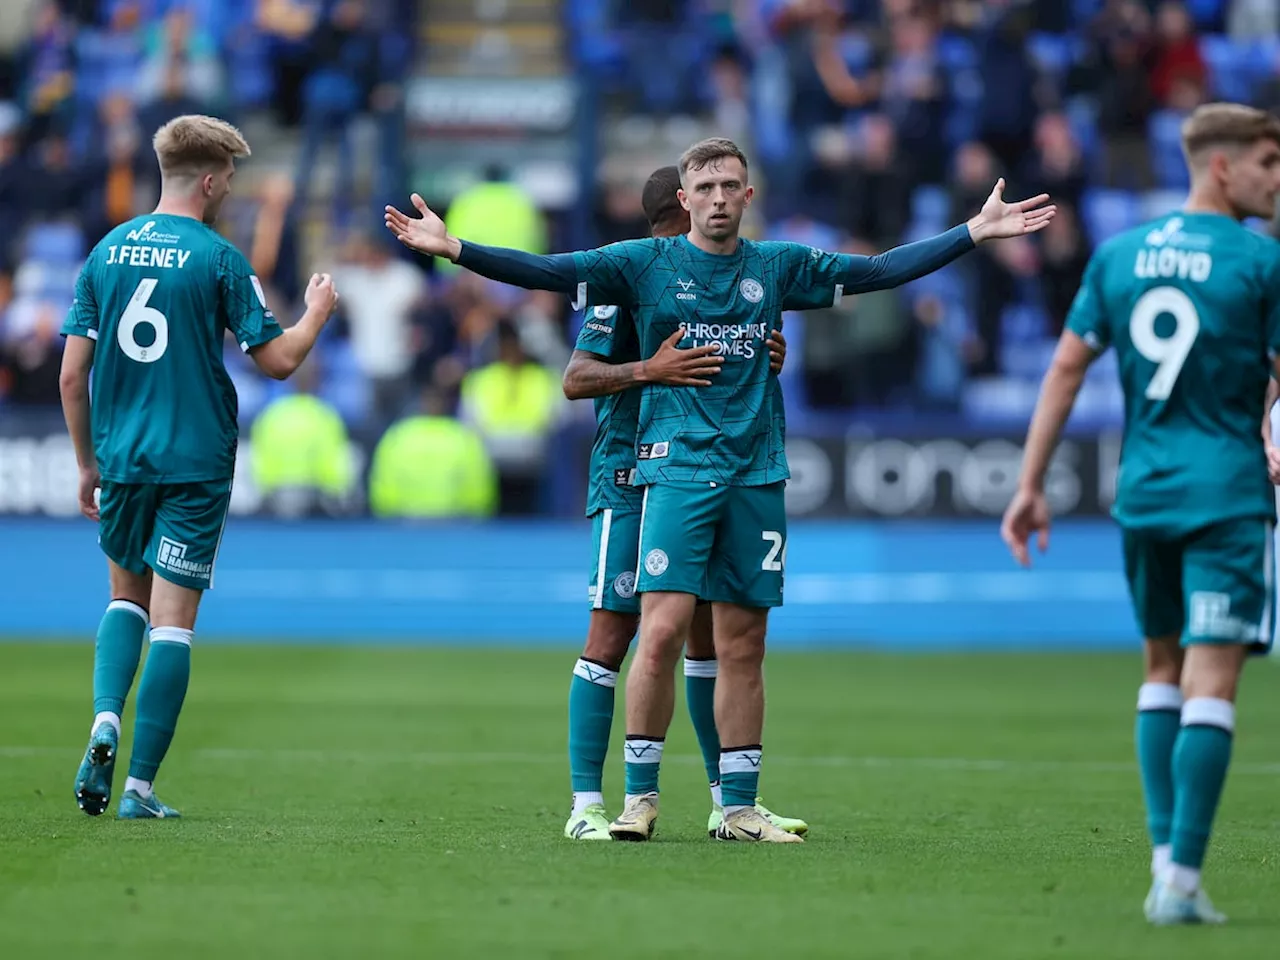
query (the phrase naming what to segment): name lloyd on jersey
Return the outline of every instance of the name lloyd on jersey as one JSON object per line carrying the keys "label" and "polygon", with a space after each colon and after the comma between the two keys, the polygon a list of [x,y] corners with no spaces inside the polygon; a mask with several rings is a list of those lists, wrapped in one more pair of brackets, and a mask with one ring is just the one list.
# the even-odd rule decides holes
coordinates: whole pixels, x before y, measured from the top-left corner
{"label": "name lloyd on jersey", "polygon": [[766,339],[769,333],[767,324],[761,323],[737,324],[680,323],[685,338],[690,341],[687,345],[689,349],[707,345],[715,346],[717,355],[753,359],[757,354],[757,343]]}
{"label": "name lloyd on jersey", "polygon": [[1135,276],[1142,279],[1171,278],[1188,279],[1194,282],[1203,282],[1209,278],[1213,265],[1211,254],[1202,252],[1181,250],[1165,246],[1157,249],[1146,248],[1138,251],[1135,267]]}
{"label": "name lloyd on jersey", "polygon": [[150,267],[170,269],[175,268],[182,269],[191,256],[191,251],[165,247],[120,245],[109,245],[106,265],[114,265],[146,268]]}

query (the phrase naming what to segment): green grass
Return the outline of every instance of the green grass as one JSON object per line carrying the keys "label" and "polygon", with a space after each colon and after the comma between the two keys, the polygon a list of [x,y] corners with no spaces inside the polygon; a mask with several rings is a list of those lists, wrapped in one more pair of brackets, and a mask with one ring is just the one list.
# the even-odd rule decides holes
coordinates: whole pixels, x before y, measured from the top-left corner
{"label": "green grass", "polygon": [[[1139,679],[1137,657],[774,655],[768,666],[770,709],[762,787],[769,805],[812,822],[810,843],[785,849],[714,844],[705,837],[708,795],[689,725],[680,707],[664,769],[663,816],[655,843],[574,845],[560,836],[567,809],[564,712],[572,653],[201,646],[177,742],[159,781],[163,798],[185,812],[181,822],[122,822],[79,814],[70,787],[88,729],[91,645],[0,645],[0,957],[258,958],[262,957],[569,958],[1017,958],[1270,957],[1280,934],[1280,790],[1280,671],[1271,663],[1253,664],[1242,691],[1241,737],[1207,871],[1209,890],[1233,921],[1226,929],[1149,930],[1141,918],[1148,857],[1131,743],[1132,708]],[[605,787],[614,813],[621,793],[621,751],[614,750]]]}

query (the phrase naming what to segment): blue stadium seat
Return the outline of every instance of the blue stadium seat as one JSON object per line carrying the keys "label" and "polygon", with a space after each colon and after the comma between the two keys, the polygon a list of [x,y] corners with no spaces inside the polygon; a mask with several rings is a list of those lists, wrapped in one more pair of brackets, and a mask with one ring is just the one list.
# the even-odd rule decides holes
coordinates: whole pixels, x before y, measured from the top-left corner
{"label": "blue stadium seat", "polygon": [[79,226],[73,223],[48,223],[33,226],[28,232],[25,238],[24,248],[25,257],[31,260],[44,262],[53,265],[78,265],[85,257],[83,234]]}
{"label": "blue stadium seat", "polygon": [[1202,30],[1218,28],[1222,22],[1226,0],[1186,0],[1187,9],[1198,28]]}
{"label": "blue stadium seat", "polygon": [[1048,327],[1046,314],[1040,307],[1030,304],[1014,304],[1005,309],[1001,317],[1001,326],[1005,341],[1012,343],[1038,343],[1046,337]]}
{"label": "blue stadium seat", "polygon": [[914,228],[926,229],[932,233],[940,232],[940,228],[951,220],[951,201],[948,191],[943,186],[923,185],[913,191],[911,199],[911,217]]}
{"label": "blue stadium seat", "polygon": [[1158,184],[1161,188],[1184,188],[1189,186],[1190,180],[1181,145],[1181,127],[1184,117],[1175,111],[1161,110],[1152,114],[1148,122],[1148,132],[1153,170]]}
{"label": "blue stadium seat", "polygon": [[1230,101],[1247,102],[1251,99],[1254,80],[1253,61],[1249,45],[1238,43],[1226,36],[1207,35],[1201,38],[1200,49],[1210,73],[1211,88],[1217,98]]}
{"label": "blue stadium seat", "polygon": [[972,41],[965,37],[954,34],[944,34],[938,38],[936,52],[939,61],[949,73],[962,70],[975,69],[979,63],[979,58],[977,50]]}
{"label": "blue stadium seat", "polygon": [[1085,192],[1082,202],[1082,213],[1087,233],[1094,244],[1098,244],[1121,232],[1134,226],[1142,220],[1138,199],[1134,195],[1126,191],[1102,189],[1094,189]]}

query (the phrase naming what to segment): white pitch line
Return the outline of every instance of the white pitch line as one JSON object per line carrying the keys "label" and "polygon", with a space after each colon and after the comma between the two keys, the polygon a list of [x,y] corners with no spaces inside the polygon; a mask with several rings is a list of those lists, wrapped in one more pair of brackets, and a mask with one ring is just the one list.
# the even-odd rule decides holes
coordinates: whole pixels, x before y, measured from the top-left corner
{"label": "white pitch line", "polygon": [[[181,752],[199,759],[220,762],[244,762],[249,761],[292,762],[393,763],[436,766],[455,765],[561,765],[567,763],[567,755],[493,752],[376,752],[347,750],[291,749],[199,748]],[[796,756],[768,754],[765,767],[899,769],[991,773],[1061,772],[1094,773],[1136,773],[1136,763],[1130,761],[981,759],[956,757]],[[78,755],[79,747],[19,746],[0,745],[0,758],[65,757]],[[1255,776],[1280,776],[1280,762],[1238,762],[1231,765],[1231,773]],[[694,755],[666,754],[663,762],[685,765],[702,764],[702,758]]]}

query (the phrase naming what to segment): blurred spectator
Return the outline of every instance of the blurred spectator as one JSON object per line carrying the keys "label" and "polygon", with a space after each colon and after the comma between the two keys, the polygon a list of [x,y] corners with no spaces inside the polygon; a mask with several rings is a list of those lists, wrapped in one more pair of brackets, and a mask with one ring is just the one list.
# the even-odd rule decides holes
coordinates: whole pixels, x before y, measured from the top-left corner
{"label": "blurred spectator", "polygon": [[542,511],[542,483],[550,450],[550,435],[564,405],[559,372],[532,362],[522,347],[518,331],[509,321],[503,321],[497,327],[497,360],[466,375],[462,385],[461,419],[479,433],[498,471],[500,496],[500,512],[505,515],[529,515]]}
{"label": "blurred spectator", "polygon": [[1158,9],[1156,23],[1156,40],[1150,80],[1151,91],[1156,101],[1165,106],[1174,106],[1175,87],[1180,82],[1203,88],[1207,78],[1207,69],[1200,52],[1199,39],[1194,32],[1194,25],[1186,8],[1180,0],[1165,0]]}
{"label": "blurred spectator", "polygon": [[5,109],[5,105],[0,104],[0,272],[12,269],[14,253],[13,247],[25,217],[24,192],[25,173],[21,157],[19,134],[20,114],[14,109]]}
{"label": "blurred spectator", "polygon": [[338,514],[348,509],[355,481],[346,428],[339,413],[316,395],[320,382],[318,362],[313,356],[291,378],[292,391],[270,402],[255,420],[252,429],[254,480],[259,492],[278,515],[301,516],[317,513]]}
{"label": "blurred spectator", "polygon": [[247,249],[255,273],[269,290],[275,291],[286,303],[295,303],[302,297],[303,285],[300,274],[296,216],[292,203],[295,195],[293,181],[285,175],[276,174],[264,178],[258,193],[259,203]]}
{"label": "blurred spectator", "polygon": [[75,89],[75,72],[74,25],[63,16],[57,3],[48,0],[36,5],[30,38],[18,55],[18,71],[23,80],[22,102],[28,116],[28,134],[34,139],[41,138],[56,125],[64,125],[68,121],[72,95]]}
{"label": "blurred spectator", "polygon": [[209,113],[213,107],[212,97],[198,96],[192,92],[189,82],[189,72],[180,54],[166,61],[160,79],[160,86],[155,96],[143,98],[144,105],[139,118],[142,128],[150,135],[175,117],[191,114]]}
{"label": "blurred spectator", "polygon": [[1087,60],[1077,67],[1075,82],[1089,91],[1098,101],[1098,127],[1104,138],[1105,182],[1107,186],[1146,189],[1152,185],[1151,169],[1146,140],[1147,121],[1153,106],[1150,71],[1150,17],[1145,7],[1135,0],[1110,0],[1103,12],[1091,26],[1092,46]]}
{"label": "blurred spectator", "polygon": [[1057,217],[1041,235],[1041,255],[1042,263],[1040,275],[1050,326],[1049,333],[1056,338],[1061,334],[1072,303],[1081,284],[1089,256],[1089,248],[1075,209],[1071,204],[1059,202]]}
{"label": "blurred spectator", "polygon": [[[483,180],[460,191],[450,203],[444,219],[449,232],[477,243],[511,247],[539,254],[547,252],[547,241],[545,217],[534,201],[521,186],[511,181],[507,171],[496,165],[484,170]],[[436,267],[447,273],[455,273],[459,268],[447,262]]]}
{"label": "blurred spectator", "polygon": [[59,335],[63,314],[53,302],[35,297],[15,300],[8,310],[0,330],[0,367],[7,368],[9,380],[6,401],[12,405],[45,406],[58,397],[58,384],[61,362],[61,339]]}
{"label": "blurred spectator", "polygon": [[[222,71],[214,39],[196,28],[190,11],[177,6],[168,13],[161,24],[152,27],[147,36],[145,59],[138,78],[137,93],[139,102],[146,104],[162,101],[172,104],[214,104],[222,94]],[[198,109],[180,109],[150,129],[155,130],[168,119],[189,112],[202,112]]]}
{"label": "blurred spectator", "polygon": [[498,483],[494,468],[478,434],[452,417],[441,391],[433,387],[423,393],[420,412],[393,425],[379,441],[374,453],[369,478],[370,507],[375,516],[386,518],[438,519],[490,517],[498,508]]}
{"label": "blurred spectator", "polygon": [[1016,168],[1031,145],[1037,110],[1035,95],[1038,77],[1026,46],[1030,25],[1029,11],[1024,6],[1011,6],[1003,11],[993,5],[992,20],[979,45],[979,72],[982,82],[983,96],[980,102],[979,135],[1007,170]]}
{"label": "blurred spectator", "polygon": [[1034,151],[1027,160],[1022,178],[1027,196],[1047,192],[1059,206],[1064,203],[1079,206],[1086,184],[1086,174],[1083,153],[1066,116],[1060,113],[1045,113],[1037,120],[1034,141]]}
{"label": "blurred spectator", "polygon": [[896,132],[888,118],[880,114],[870,114],[860,124],[855,142],[860,146],[859,152],[839,181],[842,186],[842,226],[853,235],[867,238],[876,247],[882,249],[896,244],[902,237],[909,218],[911,183],[898,150]]}
{"label": "blurred spectator", "polygon": [[389,247],[390,241],[384,230],[375,234],[357,233],[347,243],[341,262],[334,272],[336,284],[343,294],[342,308],[349,327],[352,348],[361,373],[368,379],[372,387],[375,416],[380,427],[401,415],[411,395],[412,385],[410,377],[417,349],[414,321],[415,312],[427,299],[428,287],[424,274],[411,263],[394,257]]}
{"label": "blurred spectator", "polygon": [[337,142],[337,180],[334,192],[339,218],[349,214],[354,191],[355,156],[352,124],[364,107],[378,75],[378,42],[367,20],[366,4],[357,0],[339,0],[323,11],[310,38],[313,69],[303,85],[304,117],[303,139],[296,178],[299,204],[305,205],[309,196],[313,170],[322,149],[331,139]]}
{"label": "blurred spectator", "polygon": [[[901,290],[887,290],[841,298],[839,304],[828,309],[808,312],[804,319],[803,378],[808,402],[816,408],[849,409],[861,405],[881,406],[902,393],[910,393],[914,374],[916,342]],[[868,255],[876,250],[863,242],[850,242],[841,246],[844,252]]]}

